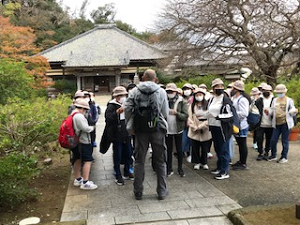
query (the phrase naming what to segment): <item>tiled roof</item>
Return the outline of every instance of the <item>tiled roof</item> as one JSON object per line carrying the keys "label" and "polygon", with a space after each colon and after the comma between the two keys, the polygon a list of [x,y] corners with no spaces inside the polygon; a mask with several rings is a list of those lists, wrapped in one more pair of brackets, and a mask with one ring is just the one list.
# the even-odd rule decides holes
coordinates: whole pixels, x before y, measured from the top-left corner
{"label": "tiled roof", "polygon": [[93,29],[55,46],[40,53],[43,56],[47,58],[49,62],[60,62],[58,61],[66,62],[65,67],[90,67],[113,66],[124,66],[129,64],[130,60],[155,60],[165,58],[164,53],[157,48],[146,43],[138,39],[119,29],[114,24],[98,25]]}

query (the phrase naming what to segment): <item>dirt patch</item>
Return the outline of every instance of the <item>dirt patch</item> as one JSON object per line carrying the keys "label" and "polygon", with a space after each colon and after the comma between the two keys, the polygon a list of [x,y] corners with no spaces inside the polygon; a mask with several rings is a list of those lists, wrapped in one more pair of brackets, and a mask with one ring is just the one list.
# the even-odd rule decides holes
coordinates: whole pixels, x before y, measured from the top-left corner
{"label": "dirt patch", "polygon": [[295,205],[289,204],[291,205],[284,205],[279,205],[256,207],[248,207],[230,212],[229,215],[230,218],[234,224],[255,225],[280,225],[284,224],[293,225],[300,225],[300,220],[296,218]]}
{"label": "dirt patch", "polygon": [[46,167],[41,171],[40,176],[33,181],[31,187],[38,189],[39,196],[36,201],[26,202],[22,204],[17,208],[8,212],[0,212],[0,225],[7,225],[18,224],[19,221],[25,218],[34,216],[40,218],[42,223],[55,222],[60,221],[61,212],[62,212],[67,191],[71,172],[69,158],[68,154],[59,155],[57,152],[57,155],[50,157],[53,159],[53,163],[51,165]]}

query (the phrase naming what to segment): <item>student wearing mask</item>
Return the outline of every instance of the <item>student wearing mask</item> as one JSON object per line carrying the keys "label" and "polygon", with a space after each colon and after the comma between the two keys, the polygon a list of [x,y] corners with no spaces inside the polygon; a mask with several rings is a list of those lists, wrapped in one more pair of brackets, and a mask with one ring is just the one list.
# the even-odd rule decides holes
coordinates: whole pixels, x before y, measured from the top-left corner
{"label": "student wearing mask", "polygon": [[212,136],[214,148],[216,152],[217,158],[217,168],[210,172],[215,175],[215,179],[221,180],[229,178],[229,164],[230,160],[229,147],[229,141],[232,134],[233,115],[231,110],[232,108],[232,103],[230,99],[224,94],[224,82],[219,78],[217,78],[212,81],[213,96],[210,100],[208,107],[208,111],[202,116],[208,118],[209,129],[210,129]]}
{"label": "student wearing mask", "polygon": [[177,87],[175,83],[169,83],[166,88],[168,98],[169,106],[169,114],[167,117],[168,126],[167,133],[166,141],[167,149],[167,176],[171,176],[173,173],[172,163],[173,149],[173,140],[175,141],[175,145],[177,154],[178,164],[178,173],[181,177],[185,176],[182,166],[183,161],[182,142],[182,136],[185,125],[187,121],[188,115],[188,109],[186,101],[177,93]]}
{"label": "student wearing mask", "polygon": [[[272,125],[272,121],[270,113],[269,113],[274,97],[272,93],[272,88],[271,86],[266,84],[262,88],[262,96],[256,100],[255,104],[259,110],[261,117],[258,127],[256,131],[257,149],[259,154],[257,158],[258,161],[264,160],[268,160],[270,148],[270,142],[272,135],[273,129]],[[265,146],[263,149],[263,142],[265,142]]]}
{"label": "student wearing mask", "polygon": [[[250,93],[251,99],[251,104],[249,105],[253,106],[256,105],[256,101],[260,98],[261,93],[258,88],[255,87],[251,89]],[[249,130],[252,131],[253,131],[253,148],[256,150],[258,150],[257,137],[257,130],[259,126],[259,124],[256,124],[258,125],[252,127],[252,126],[249,125]]]}
{"label": "student wearing mask", "polygon": [[112,95],[113,99],[107,104],[107,108],[105,112],[105,119],[108,137],[111,139],[113,146],[113,158],[115,175],[116,179],[115,181],[117,185],[123,185],[125,184],[122,176],[120,168],[122,154],[123,155],[124,165],[124,175],[127,179],[134,180],[134,175],[130,171],[131,161],[131,157],[132,149],[131,148],[130,137],[126,129],[124,111],[123,104],[126,100],[128,93],[124,86],[118,86],[113,89]]}
{"label": "student wearing mask", "polygon": [[249,127],[247,120],[247,116],[249,115],[249,109],[250,97],[245,94],[244,89],[244,85],[243,81],[239,80],[238,80],[234,82],[233,86],[233,90],[231,91],[232,101],[238,115],[240,122],[240,129],[239,133],[235,135],[235,138],[237,142],[239,149],[240,159],[236,163],[232,165],[232,169],[235,170],[243,170],[248,169],[247,162],[248,153],[247,142],[247,138]]}
{"label": "student wearing mask", "polygon": [[271,156],[269,156],[268,161],[277,161],[277,144],[281,134],[282,149],[281,156],[277,163],[284,163],[288,162],[289,138],[290,131],[295,124],[294,123],[293,116],[297,114],[298,112],[297,108],[295,108],[293,99],[286,96],[287,90],[286,86],[283,84],[278,84],[274,91],[277,95],[277,96],[272,103],[271,107],[270,112],[272,119],[272,127],[274,128],[271,139]]}
{"label": "student wearing mask", "polygon": [[207,110],[208,101],[205,98],[206,90],[202,88],[196,88],[194,91],[194,96],[193,101],[189,108],[189,115],[188,119],[189,129],[188,136],[191,140],[192,150],[192,163],[194,163],[194,170],[198,170],[202,168],[207,171],[209,168],[207,164],[207,154],[209,150],[211,143],[212,138],[209,129],[207,118],[202,116]]}

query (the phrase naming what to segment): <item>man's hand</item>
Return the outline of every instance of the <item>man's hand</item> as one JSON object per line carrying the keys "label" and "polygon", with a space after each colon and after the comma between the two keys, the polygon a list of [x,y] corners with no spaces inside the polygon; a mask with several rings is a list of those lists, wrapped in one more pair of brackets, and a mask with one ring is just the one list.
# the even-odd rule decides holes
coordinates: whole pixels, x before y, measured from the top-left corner
{"label": "man's hand", "polygon": [[173,109],[169,109],[169,115],[176,115],[177,113],[177,111]]}
{"label": "man's hand", "polygon": [[122,107],[121,107],[117,109],[116,112],[118,114],[120,114],[124,112],[124,108]]}

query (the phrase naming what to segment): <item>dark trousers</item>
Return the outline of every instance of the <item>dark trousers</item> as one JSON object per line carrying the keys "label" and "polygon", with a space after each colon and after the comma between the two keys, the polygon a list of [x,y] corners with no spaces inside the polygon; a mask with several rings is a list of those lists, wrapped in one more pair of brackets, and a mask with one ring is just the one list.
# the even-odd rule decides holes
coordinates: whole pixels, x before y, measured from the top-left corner
{"label": "dark trousers", "polygon": [[237,142],[239,148],[240,160],[239,160],[242,164],[246,164],[247,162],[248,151],[247,144],[247,138],[245,137],[238,137],[236,136],[235,138]]}
{"label": "dark trousers", "polygon": [[131,154],[132,156],[131,143],[129,142],[120,142],[117,141],[113,142],[113,158],[115,174],[116,178],[118,178],[122,177],[120,167],[122,156],[123,154],[124,166],[124,176],[128,176],[130,172],[129,173],[129,169],[131,164]]}
{"label": "dark trousers", "polygon": [[200,163],[203,165],[207,164],[207,154],[209,150],[211,142],[211,140],[202,142],[191,139],[192,153],[192,163],[198,164]]}
{"label": "dark trousers", "polygon": [[254,129],[253,132],[253,144],[256,143],[257,143],[257,137],[258,139],[257,134],[257,129]]}
{"label": "dark trousers", "polygon": [[229,153],[229,139],[226,141],[224,141],[221,129],[220,127],[210,126],[210,131],[211,131],[214,148],[218,159],[217,160],[217,169],[221,171],[221,173],[227,173],[229,169],[230,154]]}
{"label": "dark trousers", "polygon": [[143,185],[145,174],[145,167],[144,169],[146,156],[149,147],[149,143],[151,143],[152,151],[152,157],[153,167],[156,173],[157,177],[157,186],[156,190],[158,195],[163,196],[167,195],[168,191],[166,181],[166,151],[165,136],[165,132],[160,131],[153,133],[147,133],[137,132],[135,135],[135,161],[134,172],[135,176],[134,183],[134,193],[143,193],[144,186]]}
{"label": "dark trousers", "polygon": [[[269,128],[259,127],[256,132],[257,136],[257,140],[258,150],[259,154],[263,154],[264,151],[267,156],[270,150],[270,143],[273,131],[273,128],[271,127]],[[265,138],[265,147],[263,150],[263,144]]]}
{"label": "dark trousers", "polygon": [[178,171],[182,171],[183,156],[182,147],[182,133],[178,134],[168,134],[166,138],[167,152],[167,171],[169,174],[172,170],[173,171],[172,165],[173,153],[173,138],[175,141],[175,145],[177,153],[178,163]]}

